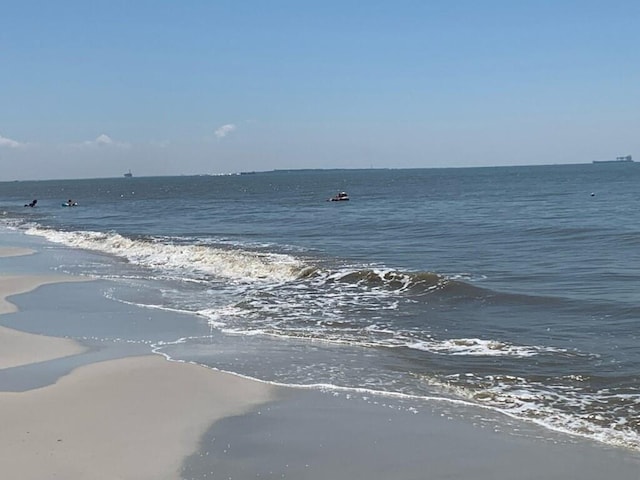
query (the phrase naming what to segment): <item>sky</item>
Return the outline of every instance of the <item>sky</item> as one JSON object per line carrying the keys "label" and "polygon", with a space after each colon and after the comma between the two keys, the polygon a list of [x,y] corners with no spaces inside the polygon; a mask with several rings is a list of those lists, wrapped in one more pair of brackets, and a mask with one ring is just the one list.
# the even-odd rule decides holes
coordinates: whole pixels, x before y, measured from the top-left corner
{"label": "sky", "polygon": [[583,163],[640,152],[640,1],[499,0],[327,0],[323,1],[287,0],[100,0],[70,1],[0,0],[0,180],[115,177],[131,170],[135,176],[212,174],[296,168],[414,168]]}

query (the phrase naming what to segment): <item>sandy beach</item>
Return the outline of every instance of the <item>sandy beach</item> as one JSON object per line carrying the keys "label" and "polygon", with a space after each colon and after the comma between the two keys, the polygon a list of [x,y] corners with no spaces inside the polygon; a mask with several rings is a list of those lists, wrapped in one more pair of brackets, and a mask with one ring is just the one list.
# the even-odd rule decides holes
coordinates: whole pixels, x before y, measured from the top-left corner
{"label": "sandy beach", "polygon": [[[183,459],[197,448],[200,437],[212,423],[221,418],[241,413],[252,406],[271,399],[275,391],[266,385],[190,364],[169,362],[156,354],[91,364],[77,369],[54,384],[20,393],[0,392],[0,451],[2,455],[2,476],[8,478],[32,479],[59,478],[68,479],[177,479]],[[70,339],[43,336],[0,327],[0,370],[30,364],[45,364],[49,360],[83,353],[87,349]],[[13,313],[17,309],[6,297],[29,292],[45,284],[79,281],[84,279],[60,275],[9,275],[0,277],[0,314]],[[14,256],[32,253],[24,248],[0,248],[0,256]]]}
{"label": "sandy beach", "polygon": [[212,423],[221,418],[240,413],[252,406],[270,399],[273,391],[266,385],[219,373],[194,365],[168,362],[159,356],[148,356],[103,362],[80,368],[51,386],[23,393],[0,393],[0,449],[4,458],[2,469],[7,478],[34,479],[54,478],[75,479],[178,479],[183,458],[196,449],[201,436]]}
{"label": "sandy beach", "polygon": [[0,247],[0,258],[4,257],[8,257],[28,255],[35,253],[35,251],[33,250],[21,247],[5,246]]}

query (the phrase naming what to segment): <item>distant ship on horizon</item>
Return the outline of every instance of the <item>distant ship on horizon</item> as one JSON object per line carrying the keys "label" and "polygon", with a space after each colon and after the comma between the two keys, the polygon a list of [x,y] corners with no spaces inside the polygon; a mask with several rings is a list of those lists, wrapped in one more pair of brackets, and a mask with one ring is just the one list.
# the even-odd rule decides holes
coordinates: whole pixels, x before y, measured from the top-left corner
{"label": "distant ship on horizon", "polygon": [[124,173],[124,177],[131,177],[133,176],[130,170],[126,173]]}
{"label": "distant ship on horizon", "polygon": [[615,157],[617,158],[614,160],[595,160],[591,163],[625,163],[634,162],[631,155],[628,155],[624,156]]}

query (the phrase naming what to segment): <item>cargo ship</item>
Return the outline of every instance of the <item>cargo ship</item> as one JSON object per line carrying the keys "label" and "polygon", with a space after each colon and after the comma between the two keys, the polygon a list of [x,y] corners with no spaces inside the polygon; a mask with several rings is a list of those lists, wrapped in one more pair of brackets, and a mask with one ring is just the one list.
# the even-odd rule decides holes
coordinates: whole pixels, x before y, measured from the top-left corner
{"label": "cargo ship", "polygon": [[617,158],[614,160],[594,160],[593,163],[625,163],[634,162],[631,155],[628,155],[624,156],[615,157]]}

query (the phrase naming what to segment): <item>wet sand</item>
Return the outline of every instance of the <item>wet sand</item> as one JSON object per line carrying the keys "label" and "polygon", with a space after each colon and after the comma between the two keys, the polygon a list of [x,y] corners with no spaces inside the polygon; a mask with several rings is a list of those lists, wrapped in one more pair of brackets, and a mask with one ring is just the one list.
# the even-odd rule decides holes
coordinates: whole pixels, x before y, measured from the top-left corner
{"label": "wet sand", "polygon": [[[324,480],[452,480],[601,480],[607,478],[619,480],[638,480],[640,473],[640,454],[514,422],[510,428],[505,427],[503,418],[471,408],[434,403],[426,404],[417,412],[397,407],[396,402],[385,398],[337,395],[311,390],[289,390],[285,398],[245,415],[224,419],[212,426],[201,442],[199,451],[186,461],[184,479],[214,478]],[[479,416],[489,421],[478,421]]]}

